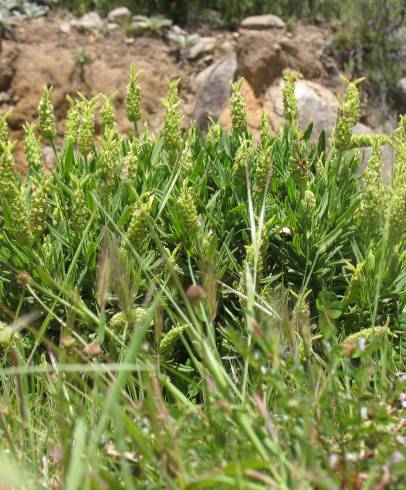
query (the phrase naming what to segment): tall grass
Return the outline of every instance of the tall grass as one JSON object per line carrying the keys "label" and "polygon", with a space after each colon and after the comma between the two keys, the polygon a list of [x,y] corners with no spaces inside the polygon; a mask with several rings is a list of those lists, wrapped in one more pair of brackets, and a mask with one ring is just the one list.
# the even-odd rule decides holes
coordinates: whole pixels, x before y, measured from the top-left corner
{"label": "tall grass", "polygon": [[[115,489],[163,488],[200,489],[206,488],[279,489],[402,488],[405,484],[404,332],[406,327],[405,302],[406,118],[390,138],[379,135],[351,136],[359,115],[358,82],[348,83],[331,137],[312,140],[312,128],[299,127],[294,89],[297,74],[286,74],[284,97],[286,124],[274,135],[264,115],[259,142],[247,132],[245,103],[235,82],[231,101],[232,127],[228,132],[213,123],[204,137],[192,122],[185,130],[175,81],[162,102],[167,110],[161,134],[154,136],[140,125],[138,77],[133,70],[126,103],[135,132],[124,136],[117,130],[111,98],[99,96],[89,101],[82,95],[71,101],[62,144],[57,142],[51,90],[46,87],[39,108],[39,126],[26,126],[25,150],[29,170],[25,181],[15,172],[6,114],[0,120],[1,233],[0,238],[1,391],[0,414],[0,482],[13,488]],[[391,183],[382,182],[380,147],[383,143],[393,145],[396,159]],[[42,147],[45,141],[54,148],[56,167],[48,176],[43,166]],[[361,176],[359,147],[372,146],[367,171]],[[95,118],[100,116],[102,135],[95,136]]]}

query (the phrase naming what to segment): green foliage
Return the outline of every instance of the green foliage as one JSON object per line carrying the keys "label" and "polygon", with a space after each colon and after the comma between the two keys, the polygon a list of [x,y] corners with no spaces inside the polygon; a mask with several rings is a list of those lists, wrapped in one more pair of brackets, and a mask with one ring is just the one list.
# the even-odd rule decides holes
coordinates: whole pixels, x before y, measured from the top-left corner
{"label": "green foliage", "polygon": [[[169,84],[163,133],[153,137],[147,132],[118,135],[110,98],[87,99],[81,94],[71,102],[64,142],[56,151],[56,166],[48,178],[38,164],[30,165],[25,181],[15,172],[7,128],[3,123],[0,168],[1,197],[0,232],[0,374],[2,381],[0,409],[0,481],[21,488],[157,488],[279,488],[328,489],[351,488],[360,476],[374,489],[390,474],[394,488],[405,488],[404,407],[406,332],[405,128],[406,118],[390,138],[396,162],[391,183],[380,180],[380,153],[375,145],[361,184],[358,149],[351,148],[351,130],[357,119],[358,95],[355,83],[342,100],[333,137],[312,141],[310,131],[301,129],[295,116],[294,77],[288,75],[290,86],[284,97],[287,121],[277,134],[272,134],[264,117],[258,144],[246,128],[245,105],[237,84],[232,98],[234,121],[230,132],[211,125],[206,139],[193,124],[183,132],[177,83]],[[42,132],[48,139],[51,101],[49,89],[40,108]],[[103,136],[94,136],[97,120],[103,121]],[[26,126],[31,138],[35,128]]]}

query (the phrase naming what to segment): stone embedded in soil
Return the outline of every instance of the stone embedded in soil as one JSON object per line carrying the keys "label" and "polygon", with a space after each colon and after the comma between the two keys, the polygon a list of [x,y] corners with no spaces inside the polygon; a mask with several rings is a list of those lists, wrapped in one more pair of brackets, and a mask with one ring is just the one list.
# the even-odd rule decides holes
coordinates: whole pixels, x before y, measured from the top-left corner
{"label": "stone embedded in soil", "polygon": [[237,60],[234,52],[230,52],[221,59],[198,74],[196,78],[196,99],[193,116],[199,126],[202,130],[206,130],[209,122],[209,118],[216,120],[221,116],[228,101],[231,93],[230,82],[234,80],[237,72]]}
{"label": "stone embedded in soil", "polygon": [[217,43],[217,39],[213,37],[202,37],[194,44],[187,50],[186,57],[190,60],[195,60],[204,55],[209,54],[213,52],[215,48]]}
{"label": "stone embedded in soil", "polygon": [[257,30],[264,29],[285,29],[286,25],[284,21],[279,17],[274,15],[268,14],[270,15],[266,15],[252,16],[248,17],[243,20],[240,25],[242,28],[249,29],[259,29]]}
{"label": "stone embedded in soil", "polygon": [[273,30],[265,31],[253,31],[241,30],[237,43],[237,54],[240,74],[246,78],[254,90],[258,98],[277,78],[281,77],[283,70],[287,68],[299,70],[306,79],[332,79],[327,73],[332,71],[331,64],[335,61],[325,53],[329,42],[324,32],[320,29],[307,26],[297,25],[295,37],[290,38],[282,32]]}
{"label": "stone embedded in soil", "polygon": [[132,15],[130,10],[126,7],[119,7],[115,8],[109,12],[107,18],[109,22],[114,23],[119,23],[117,24],[123,23],[129,20],[130,20]]}
{"label": "stone embedded in soil", "polygon": [[148,33],[149,31],[149,24],[147,20],[138,19],[134,19],[131,25],[131,34],[136,37],[144,35]]}
{"label": "stone embedded in soil", "polygon": [[103,26],[103,21],[97,12],[90,12],[78,19],[71,20],[71,25],[81,31],[93,31],[100,30]]}
{"label": "stone embedded in soil", "polygon": [[280,36],[269,32],[253,32],[241,35],[238,40],[237,51],[237,55],[240,74],[248,81],[256,94],[258,96],[282,74],[283,68],[281,57]]}

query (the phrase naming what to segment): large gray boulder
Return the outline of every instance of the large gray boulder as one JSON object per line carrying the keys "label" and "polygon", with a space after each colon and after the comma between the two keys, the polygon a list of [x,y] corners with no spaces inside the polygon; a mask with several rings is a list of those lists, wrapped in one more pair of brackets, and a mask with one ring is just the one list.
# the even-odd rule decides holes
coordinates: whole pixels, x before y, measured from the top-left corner
{"label": "large gray boulder", "polygon": [[[313,123],[313,134],[316,138],[320,135],[321,131],[330,129],[334,126],[337,114],[339,104],[337,98],[333,92],[327,88],[315,82],[304,80],[297,80],[295,93],[298,103],[299,122],[302,128],[306,129],[310,123]],[[281,78],[279,81],[268,89],[265,95],[265,108],[267,112],[271,114],[271,120],[278,123],[282,122],[283,116],[283,88],[284,82]]]}
{"label": "large gray boulder", "polygon": [[234,80],[237,72],[237,61],[235,52],[232,51],[217,62],[200,72],[196,78],[196,99],[193,116],[202,130],[207,130],[210,117],[216,120],[221,116],[228,101],[231,93],[230,82]]}

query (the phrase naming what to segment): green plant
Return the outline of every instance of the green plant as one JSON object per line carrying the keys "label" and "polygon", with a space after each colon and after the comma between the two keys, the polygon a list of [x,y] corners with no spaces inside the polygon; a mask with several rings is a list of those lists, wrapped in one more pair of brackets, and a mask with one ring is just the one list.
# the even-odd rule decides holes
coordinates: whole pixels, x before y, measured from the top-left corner
{"label": "green plant", "polygon": [[[356,83],[348,84],[330,141],[322,134],[317,142],[311,141],[311,128],[300,128],[296,115],[294,93],[295,74],[286,74],[285,106],[286,124],[274,135],[263,118],[261,140],[256,144],[248,131],[240,83],[234,83],[232,101],[233,127],[228,132],[213,124],[206,139],[193,124],[183,132],[177,82],[169,82],[164,125],[161,134],[138,133],[138,125],[128,136],[117,133],[110,97],[71,99],[64,143],[56,151],[56,167],[48,177],[35,157],[39,142],[34,126],[26,125],[28,160],[32,162],[24,181],[14,169],[5,115],[0,118],[0,196],[0,375],[2,382],[0,406],[0,482],[19,488],[153,488],[334,489],[393,484],[394,488],[405,487],[404,406],[406,267],[404,217],[406,118],[390,138],[372,135],[363,142],[389,141],[397,155],[392,182],[385,184],[378,175],[379,151],[372,152],[363,187],[358,173],[359,154],[349,131],[358,118],[359,97]],[[39,110],[41,136],[54,145],[55,128],[50,89],[45,87]],[[383,195],[388,199],[381,219],[369,226]],[[102,118],[103,136],[95,136],[95,117]]]}

